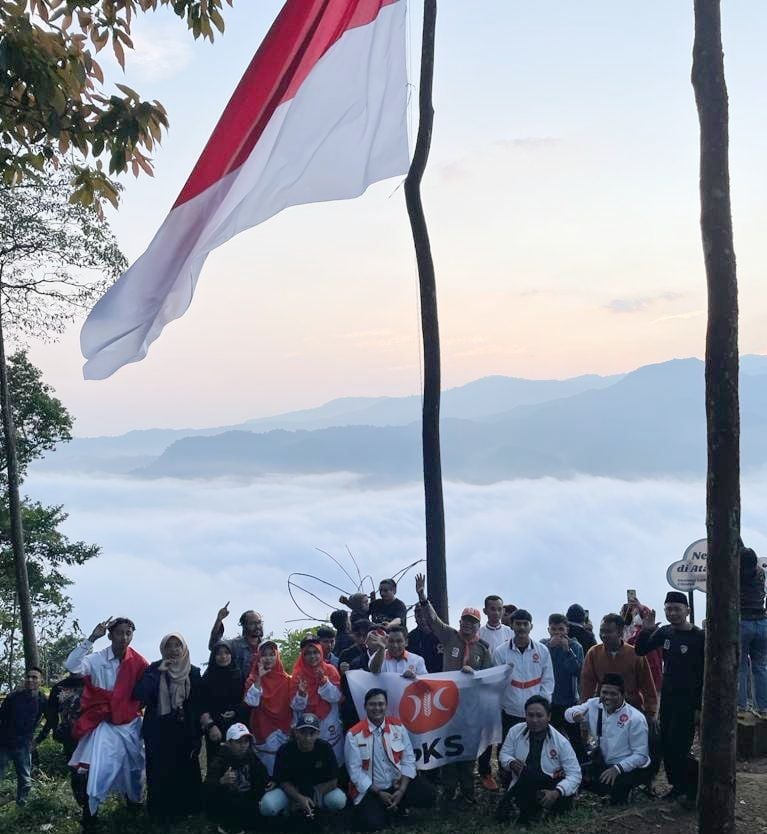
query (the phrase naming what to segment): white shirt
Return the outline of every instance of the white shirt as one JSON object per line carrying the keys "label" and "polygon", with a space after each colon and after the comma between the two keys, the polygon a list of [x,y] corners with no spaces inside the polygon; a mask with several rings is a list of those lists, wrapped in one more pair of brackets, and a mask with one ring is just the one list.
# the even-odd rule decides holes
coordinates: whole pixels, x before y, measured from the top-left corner
{"label": "white shirt", "polygon": [[493,653],[492,660],[494,665],[508,665],[513,670],[508,685],[502,694],[501,705],[504,712],[515,717],[525,717],[524,705],[531,696],[539,694],[551,700],[555,684],[553,668],[548,650],[545,645],[531,639],[527,648],[523,652],[511,641],[499,646]]}
{"label": "white shirt", "polygon": [[109,691],[114,689],[120,664],[120,660],[114,655],[111,645],[96,653],[92,653],[93,645],[89,640],[83,640],[70,653],[65,662],[65,667],[69,672],[86,676],[90,676],[92,683],[97,687]]}
{"label": "white shirt", "polygon": [[391,762],[386,754],[383,744],[383,724],[377,727],[368,721],[368,727],[371,733],[372,745],[372,782],[373,786],[383,789],[389,788],[400,775],[396,766]]}
{"label": "white shirt", "polygon": [[[388,788],[400,774],[412,779],[416,776],[415,755],[409,735],[404,726],[397,721],[388,720],[382,726],[383,734],[373,735],[374,726],[365,718],[347,733],[345,739],[345,761],[349,777],[355,788],[354,804],[358,804],[374,782],[374,778],[387,783],[382,786]],[[374,776],[375,763],[374,759],[379,750],[389,761],[389,767],[394,769],[385,774],[379,763],[378,777]],[[384,732],[387,724],[390,732]],[[399,762],[395,764],[397,757]]]}
{"label": "white shirt", "polygon": [[424,675],[428,674],[424,659],[419,655],[410,651],[406,651],[402,658],[396,659],[390,658],[387,652],[383,661],[380,672],[402,674],[409,670],[413,671],[416,675]]}
{"label": "white shirt", "polygon": [[487,643],[489,647],[491,655],[497,647],[510,641],[513,636],[513,630],[509,626],[499,623],[498,627],[491,627],[488,623],[481,627],[479,631],[479,637]]}
{"label": "white shirt", "polygon": [[575,723],[575,716],[586,713],[588,717],[590,735],[597,737],[599,712],[602,711],[602,733],[600,741],[600,748],[606,763],[611,766],[617,765],[624,773],[648,766],[650,762],[648,743],[648,727],[644,715],[626,702],[612,713],[608,714],[601,705],[600,699],[595,697],[581,704],[565,710],[565,719],[571,723]]}

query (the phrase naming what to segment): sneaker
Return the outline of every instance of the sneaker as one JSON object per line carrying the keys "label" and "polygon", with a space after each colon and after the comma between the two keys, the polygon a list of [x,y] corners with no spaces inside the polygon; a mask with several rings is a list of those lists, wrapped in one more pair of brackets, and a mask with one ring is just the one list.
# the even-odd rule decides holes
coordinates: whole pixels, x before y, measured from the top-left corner
{"label": "sneaker", "polygon": [[494,778],[491,774],[486,774],[481,777],[480,783],[485,790],[492,792],[497,792],[499,788],[498,784]]}
{"label": "sneaker", "polygon": [[759,718],[764,720],[767,719],[767,709],[761,709],[757,714]]}

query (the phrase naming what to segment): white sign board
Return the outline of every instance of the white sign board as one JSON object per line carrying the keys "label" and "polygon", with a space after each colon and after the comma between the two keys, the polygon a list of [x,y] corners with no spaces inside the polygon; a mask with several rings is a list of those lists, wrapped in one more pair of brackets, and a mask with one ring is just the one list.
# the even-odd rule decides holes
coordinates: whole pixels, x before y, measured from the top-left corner
{"label": "white sign board", "polygon": [[[706,589],[707,567],[707,539],[702,539],[694,542],[687,548],[683,556],[682,560],[672,563],[667,570],[667,581],[672,588],[685,592],[697,589],[705,593]],[[767,557],[759,557],[757,564],[764,570],[767,584]]]}
{"label": "white sign board", "polygon": [[679,591],[688,592],[696,589],[705,593],[706,589],[707,563],[707,539],[703,539],[693,542],[686,550],[682,559],[671,564],[667,571],[667,580],[670,586]]}

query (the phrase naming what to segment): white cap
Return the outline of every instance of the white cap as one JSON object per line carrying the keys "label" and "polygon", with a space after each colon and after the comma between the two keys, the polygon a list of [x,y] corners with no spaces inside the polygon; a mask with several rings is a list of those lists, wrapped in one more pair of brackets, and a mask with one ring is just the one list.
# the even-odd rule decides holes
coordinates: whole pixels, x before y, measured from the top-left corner
{"label": "white cap", "polygon": [[246,736],[252,736],[249,730],[243,723],[235,723],[228,728],[226,735],[226,741],[237,740]]}

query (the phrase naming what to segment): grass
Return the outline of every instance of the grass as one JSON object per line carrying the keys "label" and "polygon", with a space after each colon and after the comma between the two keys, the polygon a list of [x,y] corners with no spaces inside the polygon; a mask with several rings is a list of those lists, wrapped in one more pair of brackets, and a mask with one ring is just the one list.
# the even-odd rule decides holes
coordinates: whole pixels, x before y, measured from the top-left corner
{"label": "grass", "polygon": [[[0,831],[5,834],[79,834],[80,810],[71,796],[67,771],[59,745],[49,740],[39,747],[40,767],[34,778],[33,790],[26,808],[18,809],[15,804],[15,775],[12,766],[0,784]],[[479,788],[480,803],[474,808],[453,807],[429,812],[415,812],[395,829],[400,832],[407,831],[416,834],[499,834],[510,827],[494,823],[493,812],[499,795],[487,794]],[[591,797],[580,796],[572,813],[562,818],[550,820],[528,829],[533,834],[600,834],[616,830],[616,818],[622,810],[603,807]],[[159,830],[152,826],[144,813],[132,815],[118,798],[112,798],[101,808],[99,834],[153,834]],[[216,829],[202,816],[191,818],[167,830],[162,834],[211,834]],[[267,829],[274,834],[295,834],[295,827],[279,826],[269,827],[266,820],[259,819],[255,827],[261,831]],[[655,804],[643,797],[630,807],[631,811],[649,815]],[[333,824],[329,830],[340,830],[345,826]],[[623,829],[619,821],[617,830]]]}

